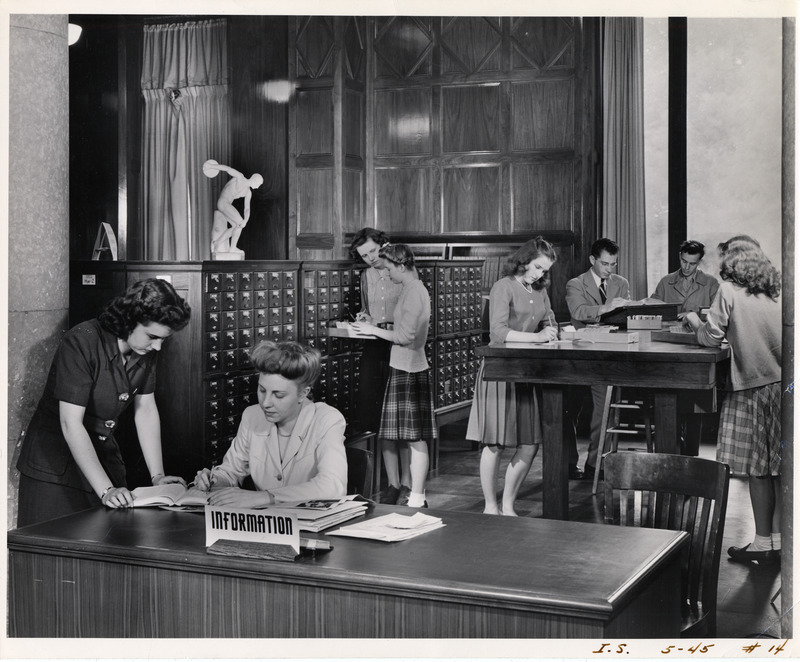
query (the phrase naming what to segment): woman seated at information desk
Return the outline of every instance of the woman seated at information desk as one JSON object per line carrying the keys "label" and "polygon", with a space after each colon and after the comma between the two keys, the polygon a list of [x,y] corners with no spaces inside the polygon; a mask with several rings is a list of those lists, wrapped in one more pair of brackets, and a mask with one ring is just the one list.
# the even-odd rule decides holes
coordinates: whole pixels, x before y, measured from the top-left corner
{"label": "woman seated at information desk", "polygon": [[[259,508],[275,503],[344,496],[346,491],[347,465],[344,443],[345,421],[340,411],[324,403],[314,403],[307,397],[320,372],[320,354],[316,349],[293,342],[262,341],[251,351],[250,360],[260,374],[258,382],[258,403],[244,410],[237,434],[219,466],[200,470],[195,477],[195,487],[211,491],[209,501],[212,505],[248,508]],[[241,489],[240,485],[249,475],[252,479],[257,491]]]}

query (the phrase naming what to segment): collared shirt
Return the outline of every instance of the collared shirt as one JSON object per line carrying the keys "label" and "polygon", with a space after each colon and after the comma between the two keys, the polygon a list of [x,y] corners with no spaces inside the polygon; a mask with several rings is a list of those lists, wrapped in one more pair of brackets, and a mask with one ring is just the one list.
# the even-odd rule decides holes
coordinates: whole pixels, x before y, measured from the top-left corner
{"label": "collared shirt", "polygon": [[402,289],[402,285],[394,283],[388,275],[388,271],[369,267],[362,272],[362,307],[372,318],[374,323],[394,323],[394,311]]}
{"label": "collared shirt", "polygon": [[695,276],[696,272],[694,272],[689,276],[685,276],[681,270],[679,280],[680,286],[684,294],[688,294],[694,286],[695,280]]}

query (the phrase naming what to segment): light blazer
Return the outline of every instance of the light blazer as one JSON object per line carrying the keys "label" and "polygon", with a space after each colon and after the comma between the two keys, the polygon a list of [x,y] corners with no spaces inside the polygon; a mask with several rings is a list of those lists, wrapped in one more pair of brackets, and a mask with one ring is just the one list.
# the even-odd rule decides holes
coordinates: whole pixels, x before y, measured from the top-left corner
{"label": "light blazer", "polygon": [[267,420],[259,405],[253,405],[245,409],[236,435],[220,466],[214,469],[214,475],[220,478],[220,483],[237,486],[250,474],[258,490],[269,490],[278,502],[341,497],[346,493],[347,463],[344,445],[345,420],[341,413],[329,405],[306,400],[303,404],[282,461],[279,456],[277,427]]}
{"label": "light blazer", "polygon": [[[583,328],[586,324],[598,322],[600,317],[599,308],[603,305],[599,289],[590,270],[570,280],[566,286],[566,299],[571,318],[571,322],[575,328]],[[606,281],[607,301],[617,297],[630,299],[630,289],[629,282],[625,278],[612,273]]]}
{"label": "light blazer", "polygon": [[681,303],[681,308],[679,312],[697,311],[701,308],[710,306],[719,288],[719,283],[716,278],[698,269],[696,272],[693,285],[688,294],[684,294],[679,286],[681,280],[680,269],[661,278],[652,297],[668,303]]}

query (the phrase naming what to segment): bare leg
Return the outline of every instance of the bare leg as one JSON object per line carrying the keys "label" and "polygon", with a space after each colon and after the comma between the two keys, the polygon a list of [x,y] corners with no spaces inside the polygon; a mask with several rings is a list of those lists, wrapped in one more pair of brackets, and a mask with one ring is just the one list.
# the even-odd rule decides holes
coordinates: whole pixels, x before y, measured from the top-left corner
{"label": "bare leg", "polygon": [[504,516],[517,516],[514,507],[519,490],[530,469],[533,460],[538,451],[539,444],[533,444],[531,445],[520,445],[517,449],[514,456],[508,465],[505,478],[502,507]]}
{"label": "bare leg", "polygon": [[243,228],[247,223],[243,223],[237,227],[231,228],[230,252],[239,253],[243,253],[244,251],[238,248],[237,244]]}
{"label": "bare leg", "polygon": [[383,461],[389,485],[399,489],[400,485],[398,443],[395,441],[384,439],[381,441],[382,447]]}
{"label": "bare leg", "polygon": [[751,503],[755,521],[756,535],[769,537],[773,530],[773,522],[776,506],[775,493],[773,487],[773,479],[769,476],[750,476],[749,481],[749,488]]}
{"label": "bare leg", "polygon": [[499,466],[502,448],[497,446],[484,446],[481,454],[480,463],[480,475],[481,485],[485,501],[484,513],[486,514],[501,515],[497,500],[497,487]]}
{"label": "bare leg", "polygon": [[781,485],[781,476],[772,476],[771,480],[773,491],[774,507],[772,519],[772,525],[771,529],[773,533],[781,533],[782,508]]}
{"label": "bare leg", "polygon": [[410,454],[410,462],[411,484],[412,493],[422,494],[425,490],[425,486],[427,478],[429,463],[428,447],[426,441],[421,440],[408,443]]}
{"label": "bare leg", "polygon": [[411,452],[408,443],[398,443],[398,451],[400,463],[400,484],[409,487],[412,485],[411,462]]}

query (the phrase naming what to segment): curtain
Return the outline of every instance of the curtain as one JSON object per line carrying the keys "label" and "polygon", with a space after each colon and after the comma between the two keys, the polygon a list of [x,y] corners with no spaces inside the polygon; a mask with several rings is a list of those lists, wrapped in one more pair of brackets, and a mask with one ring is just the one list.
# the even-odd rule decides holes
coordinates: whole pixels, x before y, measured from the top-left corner
{"label": "curtain", "polygon": [[142,226],[144,234],[145,260],[202,260],[210,258],[210,237],[216,200],[224,183],[223,178],[209,179],[202,174],[202,163],[211,158],[226,164],[230,151],[229,112],[228,107],[227,33],[225,20],[218,19],[191,23],[145,26],[141,83],[144,105],[142,159]]}
{"label": "curtain", "polygon": [[620,246],[618,273],[630,280],[632,296],[639,299],[648,296],[647,281],[645,226],[643,71],[643,18],[604,18],[602,63],[603,69],[603,118],[604,123],[603,202],[602,209],[603,235],[616,241]]}

